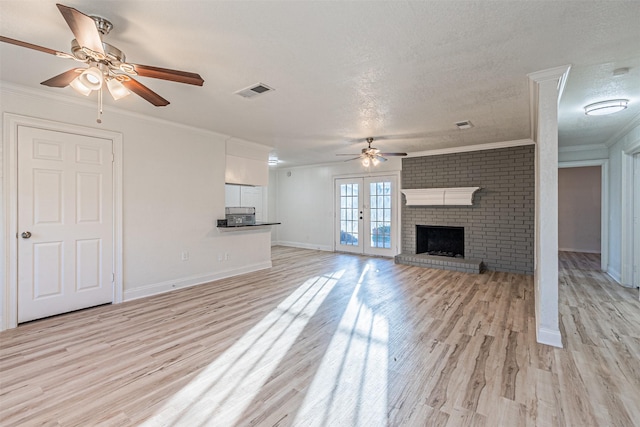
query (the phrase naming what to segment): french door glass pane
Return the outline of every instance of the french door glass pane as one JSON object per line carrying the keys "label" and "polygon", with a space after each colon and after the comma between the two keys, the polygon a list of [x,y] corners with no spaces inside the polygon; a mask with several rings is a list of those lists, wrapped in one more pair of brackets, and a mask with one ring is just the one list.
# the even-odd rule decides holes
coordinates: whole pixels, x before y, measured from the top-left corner
{"label": "french door glass pane", "polygon": [[358,222],[359,218],[358,213],[358,184],[340,184],[340,197],[341,201],[340,206],[340,244],[343,245],[358,246]]}
{"label": "french door glass pane", "polygon": [[370,183],[370,221],[371,247],[376,248],[391,248],[391,238],[390,234],[391,228],[391,182],[387,181]]}

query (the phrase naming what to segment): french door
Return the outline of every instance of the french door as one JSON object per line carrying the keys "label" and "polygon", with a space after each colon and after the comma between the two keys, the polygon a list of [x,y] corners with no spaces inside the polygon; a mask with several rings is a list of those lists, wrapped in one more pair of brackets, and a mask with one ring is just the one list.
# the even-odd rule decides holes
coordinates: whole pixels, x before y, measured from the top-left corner
{"label": "french door", "polygon": [[336,224],[335,247],[336,251],[357,253],[369,255],[394,256],[398,253],[397,248],[397,181],[396,176],[382,176],[378,177],[336,179],[335,184],[336,206]]}

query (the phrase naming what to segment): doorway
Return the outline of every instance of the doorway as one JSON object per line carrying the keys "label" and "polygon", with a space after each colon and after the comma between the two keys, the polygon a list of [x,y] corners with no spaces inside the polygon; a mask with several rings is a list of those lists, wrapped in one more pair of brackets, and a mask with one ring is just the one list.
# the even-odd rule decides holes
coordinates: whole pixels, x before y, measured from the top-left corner
{"label": "doorway", "polygon": [[634,201],[633,226],[634,230],[633,232],[634,238],[633,253],[632,257],[633,261],[633,274],[632,283],[636,288],[640,288],[640,153],[636,153],[634,156],[634,185],[633,183],[634,191]]}
{"label": "doorway", "polygon": [[621,247],[620,256],[621,260],[620,271],[620,282],[623,286],[639,288],[640,285],[640,244],[640,140],[636,140],[621,152],[621,176],[622,186],[621,191],[621,230]]}
{"label": "doorway", "polygon": [[585,167],[563,168],[559,169],[558,178],[558,243],[560,251],[601,254],[601,166],[586,166]]}
{"label": "doorway", "polygon": [[[71,292],[80,298],[92,300],[79,305],[86,306],[101,304],[108,292],[108,302],[119,303],[123,298],[122,271],[122,135],[118,133],[11,114],[4,114],[5,137],[2,144],[5,179],[3,202],[5,207],[4,224],[7,252],[3,260],[7,278],[0,285],[3,297],[1,330],[13,328],[20,322],[55,314],[46,312],[53,299]],[[95,229],[101,221],[105,227],[97,236],[74,236],[73,241],[65,240],[71,235],[65,227],[80,224]],[[20,306],[27,297],[27,293],[41,305],[35,316],[22,316],[25,308]],[[24,153],[31,153],[29,173],[25,174]],[[100,288],[102,293],[95,302],[89,295]],[[81,307],[73,303],[61,310],[70,311]],[[73,180],[63,178],[70,167]],[[91,170],[99,164],[103,164],[103,171]],[[63,282],[71,277],[75,283],[68,285]],[[76,141],[68,145],[66,136]],[[59,168],[65,158],[69,164]]]}
{"label": "doorway", "polygon": [[[590,194],[594,190],[582,186],[580,189],[588,191],[581,198],[590,197],[588,198],[599,197],[599,236],[593,236],[592,230],[589,231],[590,236],[585,240],[581,233],[587,234],[579,228],[575,229],[572,239],[565,236],[564,241],[560,241],[562,239],[563,229],[567,231],[562,222],[562,215],[564,213],[569,222],[569,227],[575,227],[576,223],[571,223],[571,216],[562,209],[576,212],[576,205],[559,194],[558,203],[559,238],[559,249],[584,251],[587,252],[600,252],[600,270],[607,273],[609,266],[609,224],[608,220],[609,214],[608,160],[604,160],[561,162],[558,164],[560,170],[571,168],[588,168],[597,167],[600,173],[594,178],[600,180],[598,195]],[[599,239],[599,248],[594,248],[594,237]],[[577,246],[567,244],[567,241],[573,241],[574,243],[578,242]],[[578,212],[573,216],[580,216]],[[589,220],[593,221],[593,214]],[[561,190],[559,181],[559,193]],[[559,179],[561,173],[559,170]]]}
{"label": "doorway", "polygon": [[397,176],[377,176],[369,177],[339,178],[335,180],[335,210],[336,214],[335,229],[335,251],[392,257],[398,253],[398,217]]}

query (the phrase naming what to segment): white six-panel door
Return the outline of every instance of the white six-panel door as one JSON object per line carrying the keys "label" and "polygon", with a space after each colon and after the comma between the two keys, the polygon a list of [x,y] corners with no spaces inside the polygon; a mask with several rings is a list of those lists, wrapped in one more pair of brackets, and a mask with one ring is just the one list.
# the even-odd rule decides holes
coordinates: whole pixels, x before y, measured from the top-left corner
{"label": "white six-panel door", "polygon": [[113,302],[113,168],[112,141],[104,139],[21,126],[18,132],[18,323],[106,303]]}

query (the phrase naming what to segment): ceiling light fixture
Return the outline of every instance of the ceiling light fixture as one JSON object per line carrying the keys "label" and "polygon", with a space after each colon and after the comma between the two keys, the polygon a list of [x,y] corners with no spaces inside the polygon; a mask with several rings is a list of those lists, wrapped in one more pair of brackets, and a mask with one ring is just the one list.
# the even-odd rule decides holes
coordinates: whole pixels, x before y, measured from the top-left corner
{"label": "ceiling light fixture", "polygon": [[373,154],[363,154],[361,162],[362,166],[366,167],[373,166],[377,166],[380,164],[380,160],[377,155]]}
{"label": "ceiling light fixture", "polygon": [[107,87],[114,100],[118,100],[129,95],[130,91],[119,81],[115,78],[108,78],[107,81]]}
{"label": "ceiling light fixture", "polygon": [[77,79],[82,85],[91,90],[99,90],[102,86],[104,78],[102,72],[98,67],[92,66],[83,71]]}
{"label": "ceiling light fixture", "polygon": [[77,77],[69,83],[70,86],[79,93],[85,96],[87,96],[93,91],[87,87],[82,83],[80,82],[79,77]]}
{"label": "ceiling light fixture", "polygon": [[595,116],[612,114],[626,109],[629,101],[626,99],[617,99],[615,100],[611,100],[603,101],[591,104],[584,107],[585,113],[587,115],[593,115]]}
{"label": "ceiling light fixture", "polygon": [[93,65],[81,72],[79,76],[72,80],[69,84],[72,88],[82,95],[87,96],[94,91],[98,92],[98,115],[97,122],[101,124],[102,106],[102,94],[105,84],[113,99],[116,101],[127,96],[131,93],[121,81],[128,79],[128,76],[120,75],[112,75],[106,67],[102,64]]}

